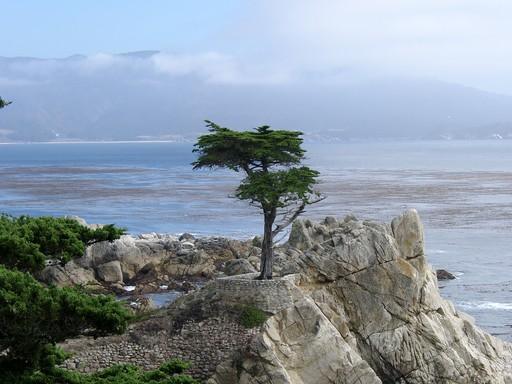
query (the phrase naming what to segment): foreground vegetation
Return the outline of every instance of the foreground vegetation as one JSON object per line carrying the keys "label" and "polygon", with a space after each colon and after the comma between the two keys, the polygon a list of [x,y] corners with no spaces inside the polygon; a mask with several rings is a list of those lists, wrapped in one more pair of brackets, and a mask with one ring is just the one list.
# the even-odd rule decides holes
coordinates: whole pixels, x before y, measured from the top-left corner
{"label": "foreground vegetation", "polygon": [[240,324],[246,328],[252,328],[260,326],[266,321],[268,317],[265,312],[258,308],[253,306],[243,306],[239,308],[240,312]]}
{"label": "foreground vegetation", "polygon": [[19,375],[14,375],[10,373],[0,373],[0,382],[14,384],[199,384],[196,380],[182,373],[189,368],[189,365],[179,360],[172,360],[159,366],[159,369],[151,371],[143,371],[139,368],[132,365],[117,365],[93,374],[82,374],[58,368],[54,368],[45,372],[32,372]]}
{"label": "foreground vegetation", "polygon": [[73,258],[82,256],[87,246],[100,241],[113,241],[125,233],[124,229],[118,228],[113,225],[107,225],[94,229],[81,225],[78,221],[68,218],[42,217],[32,217],[26,216],[14,217],[6,215],[0,215],[0,263],[9,268],[14,268],[21,271],[36,272],[44,268],[47,261],[65,263]]}
{"label": "foreground vegetation", "polygon": [[79,287],[71,288],[46,287],[36,280],[35,276],[48,262],[63,264],[74,258],[82,256],[87,246],[100,241],[110,241],[118,239],[125,231],[110,224],[93,230],[72,219],[48,217],[14,217],[0,214],[0,382],[18,384],[103,384],[110,383],[143,384],[190,384],[196,382],[182,373],[188,366],[181,361],[170,361],[155,371],[144,372],[134,366],[124,365],[114,367],[95,374],[87,375],[56,368],[67,356],[55,345],[68,338],[84,334],[95,336],[123,333],[132,317],[131,312],[112,296],[89,294]]}
{"label": "foreground vegetation", "polygon": [[102,295],[93,296],[74,288],[68,288],[44,287],[27,273],[7,269],[0,266],[0,349],[5,352],[0,358],[0,365],[11,370],[44,369],[51,368],[58,359],[54,344],[84,333],[99,336],[113,333],[118,334],[125,331],[130,315],[129,311],[117,302],[114,297]]}

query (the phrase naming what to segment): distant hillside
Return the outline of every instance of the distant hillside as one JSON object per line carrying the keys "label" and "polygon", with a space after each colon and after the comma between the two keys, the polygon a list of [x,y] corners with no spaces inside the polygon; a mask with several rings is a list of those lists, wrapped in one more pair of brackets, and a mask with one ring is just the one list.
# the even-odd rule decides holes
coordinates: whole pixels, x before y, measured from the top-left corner
{"label": "distant hillside", "polygon": [[0,96],[15,101],[10,107],[3,109],[0,115],[0,141],[91,140],[192,139],[204,130],[202,120],[208,119],[237,128],[250,128],[260,124],[269,123],[279,128],[304,130],[312,138],[323,140],[333,138],[345,139],[352,138],[507,138],[512,137],[512,97],[494,94],[458,85],[424,80],[390,79],[354,81],[349,84],[329,84],[308,80],[279,84],[229,83],[208,78],[208,63],[199,65],[191,60],[177,62],[155,50],[117,55],[75,56],[63,59],[0,58]]}

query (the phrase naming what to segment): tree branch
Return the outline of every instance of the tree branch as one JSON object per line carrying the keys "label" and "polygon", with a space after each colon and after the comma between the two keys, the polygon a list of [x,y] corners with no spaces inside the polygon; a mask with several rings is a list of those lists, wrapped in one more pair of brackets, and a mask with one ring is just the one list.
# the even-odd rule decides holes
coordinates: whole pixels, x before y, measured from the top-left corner
{"label": "tree branch", "polygon": [[272,232],[272,238],[278,234],[291,224],[298,216],[302,214],[305,210],[306,205],[314,204],[319,202],[325,199],[327,197],[322,195],[318,195],[316,199],[313,201],[306,200],[302,200],[301,204],[294,210],[289,211],[284,215],[283,222],[277,225],[275,229]]}
{"label": "tree branch", "polygon": [[306,202],[303,201],[291,216],[288,218],[285,217],[282,223],[277,225],[275,229],[272,232],[272,237],[274,237],[288,226],[302,213],[303,213],[306,205]]}

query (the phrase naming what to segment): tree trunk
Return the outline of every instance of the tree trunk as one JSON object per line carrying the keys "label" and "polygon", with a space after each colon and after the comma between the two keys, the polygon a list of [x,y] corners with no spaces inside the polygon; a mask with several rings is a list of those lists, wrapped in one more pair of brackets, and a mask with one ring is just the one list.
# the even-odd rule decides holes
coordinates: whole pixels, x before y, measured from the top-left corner
{"label": "tree trunk", "polygon": [[264,233],[262,243],[262,249],[260,265],[260,274],[259,279],[272,279],[273,253],[273,242],[272,229],[276,216],[276,211],[277,210],[273,209],[269,212],[264,212]]}

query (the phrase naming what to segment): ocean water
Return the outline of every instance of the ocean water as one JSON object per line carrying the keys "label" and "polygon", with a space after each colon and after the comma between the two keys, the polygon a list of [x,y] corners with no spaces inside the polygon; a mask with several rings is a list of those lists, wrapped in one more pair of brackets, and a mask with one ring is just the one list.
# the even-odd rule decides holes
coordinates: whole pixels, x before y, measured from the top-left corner
{"label": "ocean water", "polygon": [[[512,225],[512,141],[403,141],[399,142],[337,142],[325,144],[306,144],[309,164],[322,172],[319,187],[328,199],[308,208],[306,216],[316,219],[329,215],[340,217],[351,214],[364,218],[388,222],[407,208],[417,208],[425,224],[427,254],[434,267],[448,270],[458,275],[456,280],[440,283],[442,295],[453,301],[457,307],[475,317],[478,325],[506,340],[512,341],[512,249],[509,244]],[[258,211],[231,197],[242,175],[227,171],[193,171],[190,164],[194,159],[191,144],[161,143],[0,144],[0,211],[15,215],[78,215],[93,223],[116,223],[134,234],[144,232],[193,233],[201,235],[223,235],[246,238],[260,233],[262,221]]]}

